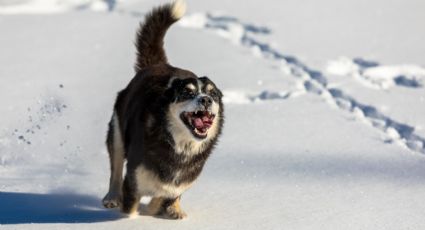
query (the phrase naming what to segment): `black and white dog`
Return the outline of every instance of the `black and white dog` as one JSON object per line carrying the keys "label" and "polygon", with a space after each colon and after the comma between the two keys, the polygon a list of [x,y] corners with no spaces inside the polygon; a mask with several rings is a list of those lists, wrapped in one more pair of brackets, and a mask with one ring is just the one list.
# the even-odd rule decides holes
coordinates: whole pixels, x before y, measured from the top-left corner
{"label": "black and white dog", "polygon": [[[154,9],[147,15],[137,35],[136,43],[138,55],[135,69],[137,73],[126,88],[118,93],[107,137],[107,146],[110,157],[111,173],[109,191],[103,200],[103,204],[107,208],[121,207],[122,212],[129,214],[137,214],[140,200],[142,196],[151,196],[152,200],[148,206],[149,213],[153,215],[163,215],[169,218],[180,219],[186,216],[179,204],[182,193],[188,189],[199,175],[208,157],[211,153],[221,132],[223,121],[223,114],[222,93],[211,80],[206,77],[198,77],[192,72],[169,65],[163,47],[163,39],[168,28],[182,17],[186,8],[185,1],[178,0],[174,3],[164,5]],[[123,168],[127,160],[126,173],[123,181]]]}

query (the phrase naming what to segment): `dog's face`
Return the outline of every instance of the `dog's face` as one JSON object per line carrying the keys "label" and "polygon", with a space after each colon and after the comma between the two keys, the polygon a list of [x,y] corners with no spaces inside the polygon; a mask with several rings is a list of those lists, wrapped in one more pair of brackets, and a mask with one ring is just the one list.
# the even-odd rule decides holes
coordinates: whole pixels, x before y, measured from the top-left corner
{"label": "dog's face", "polygon": [[222,93],[211,80],[206,77],[200,77],[202,78],[171,79],[168,88],[171,104],[170,103],[168,114],[169,130],[175,139],[181,140],[202,142],[216,137],[219,131],[221,119],[222,103],[221,104]]}

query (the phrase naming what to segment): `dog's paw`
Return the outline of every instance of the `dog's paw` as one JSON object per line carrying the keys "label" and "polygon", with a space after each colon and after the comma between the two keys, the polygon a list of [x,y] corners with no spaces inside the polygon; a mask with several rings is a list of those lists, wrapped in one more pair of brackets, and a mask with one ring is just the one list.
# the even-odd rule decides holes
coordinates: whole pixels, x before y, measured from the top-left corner
{"label": "dog's paw", "polygon": [[121,199],[119,194],[113,194],[109,193],[103,198],[102,203],[105,208],[115,208],[120,206],[121,204]]}
{"label": "dog's paw", "polygon": [[171,207],[166,208],[165,212],[163,214],[166,218],[173,219],[183,219],[187,217],[187,214],[179,208],[175,208],[174,206],[169,206]]}

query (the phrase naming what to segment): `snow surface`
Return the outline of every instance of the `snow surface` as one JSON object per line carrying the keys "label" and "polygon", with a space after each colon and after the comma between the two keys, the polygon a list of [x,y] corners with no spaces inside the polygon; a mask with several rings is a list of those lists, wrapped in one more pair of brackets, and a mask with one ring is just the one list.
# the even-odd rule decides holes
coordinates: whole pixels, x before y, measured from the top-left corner
{"label": "snow surface", "polygon": [[133,40],[138,23],[151,7],[165,1],[141,0],[114,1],[88,0],[70,1],[0,0],[0,64],[0,115],[0,203],[0,229],[170,229],[425,229],[425,223],[425,85],[425,29],[425,3],[419,0],[299,1],[188,1],[189,14],[166,34],[166,47],[171,63],[211,77],[224,92],[226,123],[221,141],[194,187],[183,195],[182,206],[190,217],[182,222],[144,216],[134,219],[123,218],[118,211],[102,209],[100,200],[107,191],[109,167],[104,143],[107,124],[116,92],[124,87],[133,76],[132,67],[135,58]]}

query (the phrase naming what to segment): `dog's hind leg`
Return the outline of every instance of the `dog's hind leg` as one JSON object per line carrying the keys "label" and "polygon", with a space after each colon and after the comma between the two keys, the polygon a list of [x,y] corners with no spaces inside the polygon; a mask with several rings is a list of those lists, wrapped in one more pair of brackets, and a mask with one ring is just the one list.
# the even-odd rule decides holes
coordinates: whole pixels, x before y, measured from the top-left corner
{"label": "dog's hind leg", "polygon": [[118,207],[121,203],[122,195],[123,173],[123,169],[125,157],[124,148],[120,127],[118,118],[115,112],[109,124],[109,128],[107,136],[107,147],[109,154],[110,158],[111,174],[110,178],[109,191],[103,199],[103,203],[104,207],[109,208],[113,208]]}

